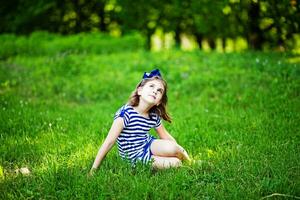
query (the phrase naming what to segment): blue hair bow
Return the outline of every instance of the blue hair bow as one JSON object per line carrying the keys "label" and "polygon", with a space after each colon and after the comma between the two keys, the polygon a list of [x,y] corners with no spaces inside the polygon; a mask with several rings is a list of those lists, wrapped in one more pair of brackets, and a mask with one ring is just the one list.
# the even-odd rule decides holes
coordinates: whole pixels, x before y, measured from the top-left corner
{"label": "blue hair bow", "polygon": [[151,78],[155,76],[157,76],[161,77],[160,71],[158,69],[154,69],[156,70],[153,70],[149,73],[145,72],[143,76],[143,79]]}

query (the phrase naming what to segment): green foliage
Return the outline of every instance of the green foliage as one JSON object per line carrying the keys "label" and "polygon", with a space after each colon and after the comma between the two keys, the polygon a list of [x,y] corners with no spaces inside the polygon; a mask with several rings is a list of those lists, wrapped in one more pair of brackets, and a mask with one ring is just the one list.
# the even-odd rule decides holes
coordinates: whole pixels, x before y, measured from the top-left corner
{"label": "green foliage", "polygon": [[52,55],[76,54],[80,54],[89,53],[98,54],[129,51],[134,51],[142,49],[144,45],[144,41],[142,37],[137,33],[126,36],[122,38],[115,38],[106,34],[100,33],[83,33],[75,35],[63,36],[55,34],[51,34],[46,32],[33,32],[29,37],[23,36],[17,36],[12,34],[8,34],[0,35],[0,43],[2,44],[2,48],[0,50],[0,58],[4,59],[11,56],[20,55],[29,55],[33,56]]}
{"label": "green foliage", "polygon": [[3,2],[0,8],[0,33],[29,34],[35,31],[41,30],[64,34],[69,34],[98,31],[120,35],[129,33],[133,31],[137,31],[145,37],[145,48],[150,49],[151,41],[151,37],[157,30],[161,30],[165,33],[174,33],[176,47],[180,47],[180,37],[183,33],[195,36],[199,47],[201,50],[203,41],[208,41],[211,49],[215,49],[217,40],[222,39],[224,44],[226,39],[232,39],[243,38],[249,42],[248,47],[259,50],[270,49],[290,50],[296,47],[294,37],[299,36],[300,18],[300,3],[295,0],[285,0],[280,2],[273,0],[242,0],[223,0],[212,3],[208,0],[166,0],[162,1],[150,0],[137,0],[133,2],[129,0],[76,0],[72,1],[66,0],[35,0],[30,1],[12,0]]}
{"label": "green foliage", "polygon": [[[300,63],[294,61],[297,55],[288,54],[251,52],[224,54],[214,53],[171,51],[155,53],[137,51],[136,35],[123,38],[112,38],[101,35],[83,34],[65,37],[46,33],[36,33],[28,37],[19,37],[12,35],[1,35],[1,41],[10,41],[1,46],[0,72],[0,186],[1,190],[0,199],[198,199],[256,199],[276,193],[300,197],[299,120]],[[193,158],[202,161],[191,166],[186,164],[181,168],[161,171],[155,171],[146,166],[139,166],[132,168],[120,159],[115,146],[109,154],[93,178],[86,177],[99,148],[109,129],[115,112],[125,102],[145,71],[151,70],[155,66],[160,68],[169,85],[169,109],[173,119],[173,124],[164,124],[180,144],[184,146]],[[14,171],[26,166],[31,173],[25,176]],[[134,41],[128,46],[129,52],[125,49],[128,41]],[[85,41],[77,48],[78,40]],[[105,44],[106,52],[100,44]]]}

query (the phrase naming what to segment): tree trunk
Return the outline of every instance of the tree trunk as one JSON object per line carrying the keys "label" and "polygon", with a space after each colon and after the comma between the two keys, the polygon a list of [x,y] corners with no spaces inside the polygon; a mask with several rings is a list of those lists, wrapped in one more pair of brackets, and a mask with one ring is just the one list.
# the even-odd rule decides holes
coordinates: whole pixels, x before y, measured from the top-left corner
{"label": "tree trunk", "polygon": [[178,48],[179,49],[181,44],[181,40],[180,36],[181,32],[179,25],[177,25],[175,29],[175,39],[174,37],[175,41],[175,48]]}
{"label": "tree trunk", "polygon": [[147,33],[146,36],[146,45],[145,43],[146,47],[145,45],[146,49],[147,50],[151,50],[151,34]]}
{"label": "tree trunk", "polygon": [[154,30],[152,29],[147,29],[146,32],[146,45],[145,43],[146,47],[145,45],[146,50],[151,50],[151,38],[154,33]]}
{"label": "tree trunk", "polygon": [[64,2],[63,1],[59,1],[55,4],[57,4],[55,10],[56,8],[57,17],[58,15],[58,20],[55,20],[57,24],[57,25],[53,27],[53,32],[58,32],[64,34],[68,33],[66,32],[66,28],[64,27],[66,27],[65,23],[63,19],[65,15],[66,11],[66,6]]}
{"label": "tree trunk", "polygon": [[226,49],[226,38],[223,37],[222,40],[222,49],[224,53]]}
{"label": "tree trunk", "polygon": [[251,1],[249,11],[248,9],[249,23],[249,27],[248,40],[250,48],[260,50],[262,49],[263,41],[263,34],[259,27],[260,9],[259,3],[254,3],[256,2]]}
{"label": "tree trunk", "polygon": [[195,34],[197,45],[198,43],[199,49],[202,49],[202,42],[203,38],[202,34],[198,33]]}
{"label": "tree trunk", "polygon": [[105,9],[104,11],[105,6],[105,2],[99,2],[95,5],[97,5],[98,15],[100,19],[99,25],[100,31],[105,32],[107,32],[107,24],[105,22]]}
{"label": "tree trunk", "polygon": [[210,38],[208,38],[208,43],[211,49],[214,50],[216,49],[216,43],[214,39]]}
{"label": "tree trunk", "polygon": [[74,10],[76,14],[75,24],[74,31],[75,33],[79,33],[80,32],[82,27],[81,26],[82,15],[81,10],[81,6],[79,0],[73,0],[75,1],[71,1],[73,2]]}

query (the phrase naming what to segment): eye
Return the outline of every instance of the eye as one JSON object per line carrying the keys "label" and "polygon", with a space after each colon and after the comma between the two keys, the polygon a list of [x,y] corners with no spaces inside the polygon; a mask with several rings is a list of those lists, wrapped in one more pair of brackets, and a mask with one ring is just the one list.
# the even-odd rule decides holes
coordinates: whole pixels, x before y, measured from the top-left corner
{"label": "eye", "polygon": [[159,91],[162,95],[163,91],[162,89],[158,89],[158,93]]}
{"label": "eye", "polygon": [[153,88],[154,86],[152,83],[149,87]]}

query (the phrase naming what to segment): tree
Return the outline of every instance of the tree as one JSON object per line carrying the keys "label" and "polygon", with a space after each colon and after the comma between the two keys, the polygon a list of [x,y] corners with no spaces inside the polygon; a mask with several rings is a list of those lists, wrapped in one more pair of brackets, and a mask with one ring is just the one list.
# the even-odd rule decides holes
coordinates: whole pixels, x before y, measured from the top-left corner
{"label": "tree", "polygon": [[54,1],[42,0],[23,1],[21,0],[11,0],[9,1],[3,1],[1,4],[1,11],[0,9],[1,14],[0,31],[1,33],[6,32],[13,32],[19,34],[28,34],[35,30],[44,29],[52,25],[48,19],[47,12],[52,9],[55,5]]}
{"label": "tree", "polygon": [[225,1],[220,1],[213,3],[208,0],[191,0],[191,8],[192,23],[189,24],[190,27],[189,30],[192,30],[197,40],[199,47],[201,47],[202,39],[206,38],[211,48],[215,49],[216,46],[215,39],[222,36],[224,29],[226,29],[226,19],[224,14],[222,11],[225,5]]}
{"label": "tree", "polygon": [[150,49],[151,47],[151,37],[154,33],[157,27],[157,22],[161,19],[160,6],[160,2],[159,2],[155,0],[135,0],[133,5],[133,1],[127,0],[119,0],[118,3],[121,7],[122,9],[120,13],[119,12],[122,31],[124,34],[133,30],[140,31],[146,38],[146,49]]}
{"label": "tree", "polygon": [[265,37],[268,43],[272,47],[281,47],[286,48],[288,41],[293,40],[293,35],[300,32],[299,28],[300,22],[300,6],[299,2],[293,1],[284,0],[284,1],[271,0],[269,1],[265,1],[261,2],[261,6],[263,7],[262,12],[262,21],[259,27],[262,29],[264,37]]}

